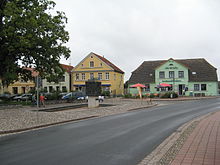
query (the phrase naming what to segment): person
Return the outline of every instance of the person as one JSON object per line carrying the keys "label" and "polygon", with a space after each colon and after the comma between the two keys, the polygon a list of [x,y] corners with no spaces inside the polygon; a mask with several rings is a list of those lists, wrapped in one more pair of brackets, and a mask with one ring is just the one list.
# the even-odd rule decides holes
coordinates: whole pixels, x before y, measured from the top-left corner
{"label": "person", "polygon": [[36,105],[36,95],[34,93],[32,96],[32,104],[33,106]]}
{"label": "person", "polygon": [[40,105],[44,106],[45,108],[45,98],[42,93],[39,98],[40,100]]}

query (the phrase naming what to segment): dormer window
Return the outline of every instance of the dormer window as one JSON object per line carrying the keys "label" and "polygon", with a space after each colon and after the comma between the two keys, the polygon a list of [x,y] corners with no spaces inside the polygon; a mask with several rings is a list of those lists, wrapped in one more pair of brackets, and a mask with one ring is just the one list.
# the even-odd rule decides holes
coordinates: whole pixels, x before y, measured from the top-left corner
{"label": "dormer window", "polygon": [[173,66],[173,64],[169,64],[169,66]]}
{"label": "dormer window", "polygon": [[90,61],[90,67],[94,67],[94,62],[92,61]]}

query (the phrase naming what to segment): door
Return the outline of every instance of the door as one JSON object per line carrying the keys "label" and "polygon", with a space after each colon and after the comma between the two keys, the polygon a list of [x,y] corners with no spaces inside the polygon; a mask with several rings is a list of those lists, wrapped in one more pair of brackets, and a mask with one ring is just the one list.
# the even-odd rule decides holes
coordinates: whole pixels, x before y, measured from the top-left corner
{"label": "door", "polygon": [[179,94],[180,96],[185,95],[184,91],[185,87],[185,84],[180,84],[179,87]]}

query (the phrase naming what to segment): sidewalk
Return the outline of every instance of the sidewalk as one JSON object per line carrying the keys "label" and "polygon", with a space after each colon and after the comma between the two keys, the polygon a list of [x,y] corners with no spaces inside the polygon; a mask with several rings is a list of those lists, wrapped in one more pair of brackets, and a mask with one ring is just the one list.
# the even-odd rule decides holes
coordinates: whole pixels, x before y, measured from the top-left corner
{"label": "sidewalk", "polygon": [[196,127],[192,133],[187,139],[178,153],[175,158],[170,164],[173,165],[220,165],[220,111],[219,111],[202,120]]}

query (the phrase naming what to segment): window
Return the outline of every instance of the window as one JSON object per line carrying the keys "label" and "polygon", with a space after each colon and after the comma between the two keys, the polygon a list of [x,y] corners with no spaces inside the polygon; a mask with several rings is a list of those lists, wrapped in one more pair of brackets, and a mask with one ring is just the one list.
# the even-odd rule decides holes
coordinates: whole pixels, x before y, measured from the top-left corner
{"label": "window", "polygon": [[60,78],[60,82],[65,82],[65,76],[63,76]]}
{"label": "window", "polygon": [[100,63],[100,66],[102,66],[102,63]]}
{"label": "window", "polygon": [[51,86],[49,86],[49,91],[50,93],[53,92],[53,87]]}
{"label": "window", "polygon": [[205,84],[201,84],[201,89],[202,91],[206,91],[207,89],[207,85]]}
{"label": "window", "polygon": [[98,73],[98,79],[101,80],[102,80],[102,73]]}
{"label": "window", "polygon": [[85,80],[85,73],[82,73],[82,80]]}
{"label": "window", "polygon": [[21,87],[22,93],[25,94],[26,92],[26,91],[25,87]]}
{"label": "window", "polygon": [[179,71],[178,74],[179,78],[184,78],[184,71]]}
{"label": "window", "polygon": [[174,78],[174,71],[169,71],[169,78]]}
{"label": "window", "polygon": [[109,73],[107,73],[105,74],[106,80],[109,80]]}
{"label": "window", "polygon": [[12,87],[13,91],[13,94],[18,94],[18,87]]}
{"label": "window", "polygon": [[114,74],[114,80],[116,80],[116,74]]}
{"label": "window", "polygon": [[76,80],[79,80],[79,74],[77,72],[76,76]]}
{"label": "window", "polygon": [[199,87],[200,88],[199,84],[194,84],[194,91],[199,91]]}
{"label": "window", "polygon": [[90,67],[94,67],[94,62],[92,61],[90,61]]}
{"label": "window", "polygon": [[67,90],[66,86],[62,86],[62,92],[67,92]]}
{"label": "window", "polygon": [[58,86],[56,86],[56,91],[60,91],[60,87]]}
{"label": "window", "polygon": [[44,92],[48,92],[47,87],[44,87]]}
{"label": "window", "polygon": [[145,91],[150,91],[150,84],[145,84],[146,87],[145,88],[144,87]]}
{"label": "window", "polygon": [[91,80],[94,79],[94,73],[90,73],[90,78]]}
{"label": "window", "polygon": [[165,78],[165,73],[166,72],[163,71],[159,72],[159,78]]}

